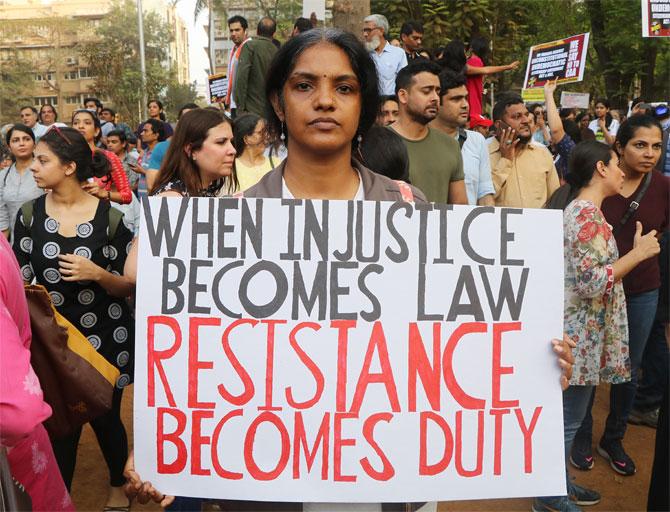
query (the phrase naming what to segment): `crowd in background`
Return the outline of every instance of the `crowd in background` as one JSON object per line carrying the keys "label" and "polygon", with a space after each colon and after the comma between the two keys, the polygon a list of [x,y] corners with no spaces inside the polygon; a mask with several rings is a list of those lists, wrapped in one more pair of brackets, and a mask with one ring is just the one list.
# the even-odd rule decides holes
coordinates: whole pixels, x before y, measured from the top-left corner
{"label": "crowd in background", "polygon": [[[659,428],[656,468],[649,495],[649,510],[667,509],[668,274],[667,235],[670,212],[670,113],[667,105],[634,98],[625,112],[612,109],[607,99],[599,97],[587,111],[557,106],[555,80],[544,84],[545,103],[526,104],[517,92],[501,92],[490,107],[484,99],[484,78],[519,67],[519,61],[497,66],[487,64],[487,40],[475,36],[468,45],[456,40],[437,50],[424,49],[422,24],[411,20],[402,25],[399,41],[390,39],[387,18],[374,14],[362,20],[362,42],[348,33],[313,28],[310,20],[297,19],[291,39],[281,46],[274,37],[276,23],[265,16],[251,37],[246,19],[236,15],[227,20],[233,46],[228,65],[228,88],[222,103],[203,108],[195,104],[183,105],[173,125],[165,117],[161,101],[147,102],[149,117],[133,130],[96,98],[88,98],[65,124],[52,105],[24,106],[17,111],[17,122],[2,128],[3,150],[0,180],[1,275],[2,373],[14,377],[2,379],[2,445],[12,447],[9,457],[16,478],[30,490],[36,510],[73,509],[69,497],[81,430],[66,438],[48,441],[40,424],[50,414],[36,382],[27,395],[24,380],[33,379],[29,363],[30,339],[25,307],[20,304],[21,282],[45,285],[55,306],[119,372],[111,411],[91,423],[110,472],[108,510],[127,510],[129,498],[152,499],[182,510],[200,509],[199,501],[168,498],[143,482],[134,469],[119,408],[124,387],[133,382],[134,328],[130,301],[137,275],[135,238],[139,230],[141,198],[149,194],[186,197],[220,196],[412,201],[524,208],[555,208],[564,210],[565,301],[564,328],[571,356],[559,356],[565,372],[563,402],[566,461],[584,472],[595,466],[594,450],[622,477],[636,474],[635,446],[624,446],[627,422]],[[535,498],[532,508],[539,511],[574,511],[601,501],[600,493],[580,486],[567,476],[568,495]],[[592,411],[597,384],[610,383],[609,413],[604,431],[594,445]],[[48,478],[34,483],[28,476],[38,470],[23,454],[30,442],[37,442]],[[281,504],[289,510],[358,510],[356,504]],[[228,502],[228,510],[278,509],[279,504]],[[110,230],[111,209],[124,214],[119,229]],[[423,511],[436,510],[431,503],[407,505]]]}

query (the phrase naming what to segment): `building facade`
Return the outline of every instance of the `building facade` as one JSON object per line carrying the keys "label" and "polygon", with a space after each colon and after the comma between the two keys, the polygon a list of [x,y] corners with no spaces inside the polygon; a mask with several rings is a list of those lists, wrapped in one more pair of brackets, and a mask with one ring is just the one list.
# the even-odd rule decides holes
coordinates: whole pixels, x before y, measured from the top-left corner
{"label": "building facade", "polygon": [[[16,95],[14,106],[15,112],[3,101],[4,111],[0,111],[0,121],[16,121],[19,107],[31,104],[38,108],[45,104],[54,104],[59,114],[59,120],[69,120],[74,110],[82,106],[83,98],[87,96],[94,82],[85,60],[79,55],[78,45],[96,39],[96,31],[106,14],[110,4],[96,0],[55,0],[47,4],[37,0],[0,0],[0,70],[10,69],[13,63],[20,62],[24,73],[26,66],[30,71],[30,78]],[[162,0],[149,0],[153,8],[160,13],[173,29],[174,39],[169,48],[169,66],[173,68],[180,83],[189,83],[188,33],[185,24],[177,14],[174,6],[169,6]]]}

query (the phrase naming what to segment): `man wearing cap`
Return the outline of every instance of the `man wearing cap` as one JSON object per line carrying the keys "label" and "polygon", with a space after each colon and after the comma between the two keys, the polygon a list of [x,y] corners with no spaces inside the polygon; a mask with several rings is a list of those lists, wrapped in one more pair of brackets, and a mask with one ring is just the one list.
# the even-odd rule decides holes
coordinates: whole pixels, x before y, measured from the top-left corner
{"label": "man wearing cap", "polygon": [[488,139],[490,135],[490,129],[493,124],[493,121],[479,114],[476,115],[472,116],[471,115],[469,125],[471,130],[479,133],[486,139]]}
{"label": "man wearing cap", "polygon": [[465,179],[467,197],[469,205],[495,206],[494,197],[495,191],[492,181],[490,164],[486,140],[480,133],[465,129],[468,122],[469,112],[468,94],[465,75],[445,68],[440,74],[440,105],[437,116],[429,125],[439,130],[458,141],[461,149]]}
{"label": "man wearing cap", "polygon": [[520,95],[513,93],[505,93],[500,95],[493,109],[493,117],[496,128],[496,137],[488,146],[495,193],[495,205],[518,208],[542,208],[560,185],[558,176],[551,153],[544,145],[532,141],[528,111]]}

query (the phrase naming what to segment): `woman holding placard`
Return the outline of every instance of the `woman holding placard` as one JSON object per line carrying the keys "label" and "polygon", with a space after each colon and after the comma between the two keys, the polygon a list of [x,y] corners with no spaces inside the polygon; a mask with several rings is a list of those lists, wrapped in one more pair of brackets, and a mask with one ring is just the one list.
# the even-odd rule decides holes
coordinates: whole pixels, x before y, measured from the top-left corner
{"label": "woman holding placard", "polygon": [[[353,35],[337,30],[318,30],[314,29],[291,39],[275,55],[267,75],[266,92],[271,108],[267,117],[268,132],[286,143],[289,152],[286,160],[243,194],[248,198],[269,198],[337,200],[408,201],[425,202],[425,197],[418,189],[374,173],[351,157],[376,119],[380,103],[375,65],[367,51]],[[153,499],[168,504],[171,500],[142,480],[131,465],[127,469],[129,495],[138,495],[140,500]],[[382,510],[382,504],[283,504],[298,510]],[[554,346],[565,372],[563,379],[565,384],[571,367],[571,357],[567,342],[554,341]],[[417,510],[417,504],[396,504],[384,506],[384,510]],[[281,504],[265,503],[262,509],[276,511]],[[256,503],[243,510],[259,510],[260,504]],[[436,510],[434,502],[422,510]]]}

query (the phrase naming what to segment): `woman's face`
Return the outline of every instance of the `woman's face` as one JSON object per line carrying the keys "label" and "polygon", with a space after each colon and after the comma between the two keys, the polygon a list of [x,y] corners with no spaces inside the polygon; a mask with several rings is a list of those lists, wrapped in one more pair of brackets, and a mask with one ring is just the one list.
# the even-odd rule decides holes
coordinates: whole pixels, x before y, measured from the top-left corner
{"label": "woman's face", "polygon": [[595,107],[595,113],[597,118],[604,118],[609,110],[603,103],[597,103]]}
{"label": "woman's face", "polygon": [[662,134],[658,127],[638,127],[633,136],[623,149],[619,146],[621,157],[621,161],[625,168],[634,171],[641,173],[647,173],[653,170],[661,155],[662,147]]}
{"label": "woman's face", "polygon": [[620,193],[624,183],[625,174],[619,166],[619,156],[612,150],[610,162],[605,166],[606,174],[605,179],[608,186],[608,196]]}
{"label": "woman's face", "polygon": [[245,136],[245,146],[254,147],[265,147],[266,143],[266,128],[264,120],[259,120],[254,130],[251,134]]}
{"label": "woman's face", "polygon": [[222,177],[231,175],[236,152],[232,142],[233,133],[231,125],[226,121],[214,127],[210,128],[201,148],[192,152],[192,157],[195,161],[199,170],[202,183],[206,186],[213,181]]}
{"label": "woman's face", "polygon": [[37,186],[43,189],[54,189],[68,177],[73,175],[76,170],[76,166],[72,163],[64,165],[55,153],[54,154],[45,142],[40,142],[35,146],[34,159],[30,169],[33,173],[33,177]]}
{"label": "woman's face", "polygon": [[304,151],[319,155],[335,153],[339,151],[350,151],[351,142],[357,133],[362,104],[360,83],[345,52],[333,44],[323,42],[305,50],[299,57],[283,88],[283,110],[278,101],[273,102],[277,115],[287,124],[289,151],[294,147],[300,147]]}
{"label": "woman's face", "polygon": [[158,118],[160,115],[160,107],[156,102],[152,102],[148,104],[148,108],[149,116],[152,118]]}
{"label": "woman's face", "polygon": [[587,129],[590,122],[590,118],[589,115],[584,115],[580,120],[579,125],[581,129]]}
{"label": "woman's face", "polygon": [[95,140],[95,138],[98,134],[99,130],[96,126],[91,114],[84,112],[78,112],[73,118],[72,127],[81,133],[89,144]]}
{"label": "woman's face", "polygon": [[25,132],[18,130],[14,130],[11,135],[9,142],[9,148],[11,152],[17,160],[24,160],[30,158],[35,147],[35,143],[31,137]]}

